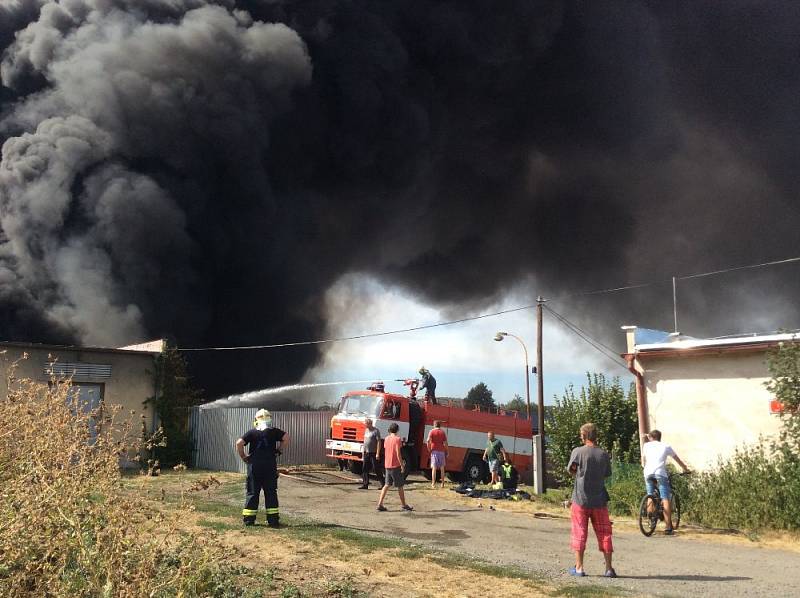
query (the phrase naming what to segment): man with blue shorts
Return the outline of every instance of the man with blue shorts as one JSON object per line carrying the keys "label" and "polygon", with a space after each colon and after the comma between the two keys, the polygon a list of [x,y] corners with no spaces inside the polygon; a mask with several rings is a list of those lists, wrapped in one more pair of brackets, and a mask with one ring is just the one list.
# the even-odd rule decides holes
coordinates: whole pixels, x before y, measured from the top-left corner
{"label": "man with blue shorts", "polygon": [[[666,466],[666,461],[670,456],[680,465],[684,472],[689,472],[688,468],[675,452],[670,445],[661,442],[661,431],[653,429],[648,435],[649,441],[642,446],[642,461],[647,494],[652,496],[657,482],[663,506],[667,527],[664,534],[673,535],[672,512],[671,504],[672,492]],[[654,505],[650,504],[648,510],[652,509]]]}
{"label": "man with blue shorts", "polygon": [[496,439],[493,431],[487,432],[487,445],[483,455],[483,460],[488,462],[491,478],[491,485],[493,486],[500,481],[500,463],[508,460],[507,454],[500,439]]}

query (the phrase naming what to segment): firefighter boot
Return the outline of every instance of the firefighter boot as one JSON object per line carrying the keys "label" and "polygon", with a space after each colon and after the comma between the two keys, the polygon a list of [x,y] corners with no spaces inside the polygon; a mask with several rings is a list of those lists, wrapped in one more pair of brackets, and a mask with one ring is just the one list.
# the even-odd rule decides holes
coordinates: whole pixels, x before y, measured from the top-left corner
{"label": "firefighter boot", "polygon": [[257,513],[257,510],[249,509],[245,508],[242,512],[243,518],[243,524],[246,526],[251,526],[255,525]]}

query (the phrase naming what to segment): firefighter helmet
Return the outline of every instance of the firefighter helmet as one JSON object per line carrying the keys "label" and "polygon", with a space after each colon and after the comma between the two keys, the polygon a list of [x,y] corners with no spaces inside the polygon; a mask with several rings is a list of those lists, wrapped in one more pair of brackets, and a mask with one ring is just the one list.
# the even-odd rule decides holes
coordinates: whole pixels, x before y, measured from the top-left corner
{"label": "firefighter helmet", "polygon": [[270,412],[266,409],[260,409],[256,412],[255,417],[254,426],[260,430],[266,429],[266,428],[271,426],[272,422],[272,417]]}

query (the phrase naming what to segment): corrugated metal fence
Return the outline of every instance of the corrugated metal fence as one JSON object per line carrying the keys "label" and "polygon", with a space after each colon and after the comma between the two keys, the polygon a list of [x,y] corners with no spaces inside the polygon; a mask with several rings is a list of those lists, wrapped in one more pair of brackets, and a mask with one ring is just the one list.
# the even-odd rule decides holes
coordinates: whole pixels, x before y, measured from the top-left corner
{"label": "corrugated metal fence", "polygon": [[[218,471],[245,472],[246,466],[237,456],[234,446],[237,439],[253,426],[253,422],[257,408],[224,408],[202,409],[195,407],[190,412],[190,428],[193,444],[193,467]],[[300,465],[325,463],[325,440],[329,432],[330,421],[335,412],[329,411],[305,411],[301,412],[272,412],[273,422],[275,426],[285,431],[291,437],[288,447],[278,459],[279,465]]]}

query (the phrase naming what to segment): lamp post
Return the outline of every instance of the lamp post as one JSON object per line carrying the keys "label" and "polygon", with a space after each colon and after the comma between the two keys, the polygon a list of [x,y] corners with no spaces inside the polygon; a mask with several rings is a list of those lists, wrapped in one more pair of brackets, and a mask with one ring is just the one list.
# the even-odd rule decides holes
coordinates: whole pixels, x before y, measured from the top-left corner
{"label": "lamp post", "polygon": [[[526,399],[528,425],[532,427],[530,394],[529,375],[530,371],[527,347],[520,337],[510,333],[504,332],[497,332],[493,340],[500,342],[507,336],[516,339],[521,345],[524,351],[525,367],[525,377]],[[533,464],[534,452],[534,439],[532,435],[531,442],[531,452],[532,464],[536,469],[538,471],[542,471],[541,466],[541,455],[539,455],[539,464]],[[539,493],[541,493],[542,488],[538,488]]]}

